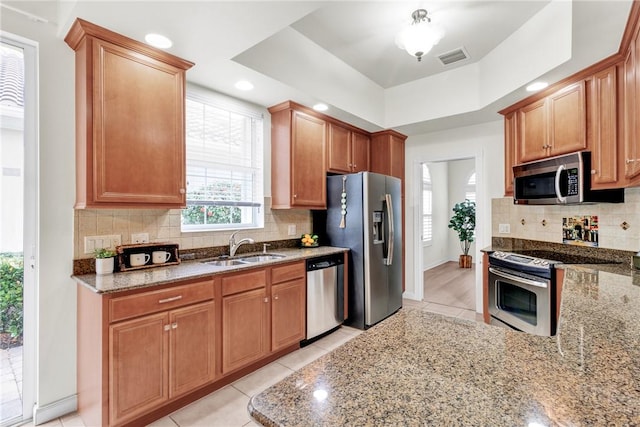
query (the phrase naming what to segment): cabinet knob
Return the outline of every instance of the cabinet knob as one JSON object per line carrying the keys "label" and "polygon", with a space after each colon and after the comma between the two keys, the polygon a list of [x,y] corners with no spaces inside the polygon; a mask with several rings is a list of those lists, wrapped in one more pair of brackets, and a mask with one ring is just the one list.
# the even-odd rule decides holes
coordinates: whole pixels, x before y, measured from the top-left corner
{"label": "cabinet knob", "polygon": [[274,297],[274,300],[278,300],[278,296],[276,294]]}
{"label": "cabinet knob", "polygon": [[265,303],[269,303],[267,302],[269,301],[267,297],[265,297],[264,300]]}
{"label": "cabinet knob", "polygon": [[173,329],[177,329],[178,325],[177,322],[175,322],[171,324],[171,328]]}
{"label": "cabinet knob", "polygon": [[591,175],[595,175],[597,174],[597,170],[593,169],[591,171]]}
{"label": "cabinet knob", "polygon": [[297,194],[294,194],[293,197],[296,198],[297,198]]}
{"label": "cabinet knob", "polygon": [[168,325],[164,325],[163,329],[165,330],[163,331],[169,331],[171,329],[171,325],[167,324]]}
{"label": "cabinet knob", "polygon": [[179,190],[180,194],[185,194],[186,190],[183,188],[182,188]]}

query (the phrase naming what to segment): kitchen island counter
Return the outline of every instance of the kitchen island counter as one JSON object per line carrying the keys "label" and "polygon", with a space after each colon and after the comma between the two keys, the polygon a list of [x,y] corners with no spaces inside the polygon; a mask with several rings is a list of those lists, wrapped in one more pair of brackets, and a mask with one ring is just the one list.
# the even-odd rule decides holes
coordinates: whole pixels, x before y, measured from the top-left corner
{"label": "kitchen island counter", "polygon": [[248,410],[257,422],[269,426],[310,425],[440,425],[545,426],[640,425],[640,285],[637,274],[615,274],[595,267],[565,266],[566,270],[558,334],[553,337],[541,337],[471,321],[449,318],[415,309],[404,309],[339,348],[310,364],[251,399]]}

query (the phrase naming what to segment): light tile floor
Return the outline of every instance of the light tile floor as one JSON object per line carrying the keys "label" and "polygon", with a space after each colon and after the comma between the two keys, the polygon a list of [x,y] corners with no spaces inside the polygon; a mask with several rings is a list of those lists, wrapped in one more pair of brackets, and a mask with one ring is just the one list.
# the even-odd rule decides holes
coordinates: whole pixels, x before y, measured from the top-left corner
{"label": "light tile floor", "polygon": [[[213,427],[217,426],[234,427],[257,426],[248,415],[247,407],[250,397],[276,383],[290,374],[316,359],[345,343],[364,331],[344,326],[334,332],[311,344],[287,355],[232,383],[167,416],[152,423],[149,427],[185,427],[200,426]],[[420,309],[449,316],[481,321],[481,316],[476,317],[474,311],[419,301],[403,300],[404,306]],[[75,414],[70,414],[42,425],[59,427],[84,426],[81,419]]]}
{"label": "light tile floor", "polygon": [[22,346],[0,350],[0,422],[22,415]]}

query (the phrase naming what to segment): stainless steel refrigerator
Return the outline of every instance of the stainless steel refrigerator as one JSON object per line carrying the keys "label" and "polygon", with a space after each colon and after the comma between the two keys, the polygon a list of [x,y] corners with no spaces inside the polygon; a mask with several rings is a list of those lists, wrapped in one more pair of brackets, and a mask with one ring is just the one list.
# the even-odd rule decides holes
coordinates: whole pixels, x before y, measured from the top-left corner
{"label": "stainless steel refrigerator", "polygon": [[328,176],[327,181],[327,211],[313,211],[314,231],[321,235],[322,244],[350,248],[348,271],[348,318],[344,323],[362,329],[366,329],[394,313],[402,307],[402,224],[401,181],[397,178],[369,172],[363,172],[355,174]]}

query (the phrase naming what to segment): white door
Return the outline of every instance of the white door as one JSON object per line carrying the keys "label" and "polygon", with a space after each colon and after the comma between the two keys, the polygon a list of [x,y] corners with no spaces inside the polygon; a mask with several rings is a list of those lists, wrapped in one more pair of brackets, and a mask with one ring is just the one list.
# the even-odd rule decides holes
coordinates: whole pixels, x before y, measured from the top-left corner
{"label": "white door", "polygon": [[36,46],[21,38],[2,33],[0,40],[0,284],[2,288],[0,328],[0,368],[2,372],[2,389],[0,407],[0,426],[11,425],[31,418],[34,401],[35,369],[35,263],[37,224],[36,220],[37,204],[37,137]]}

